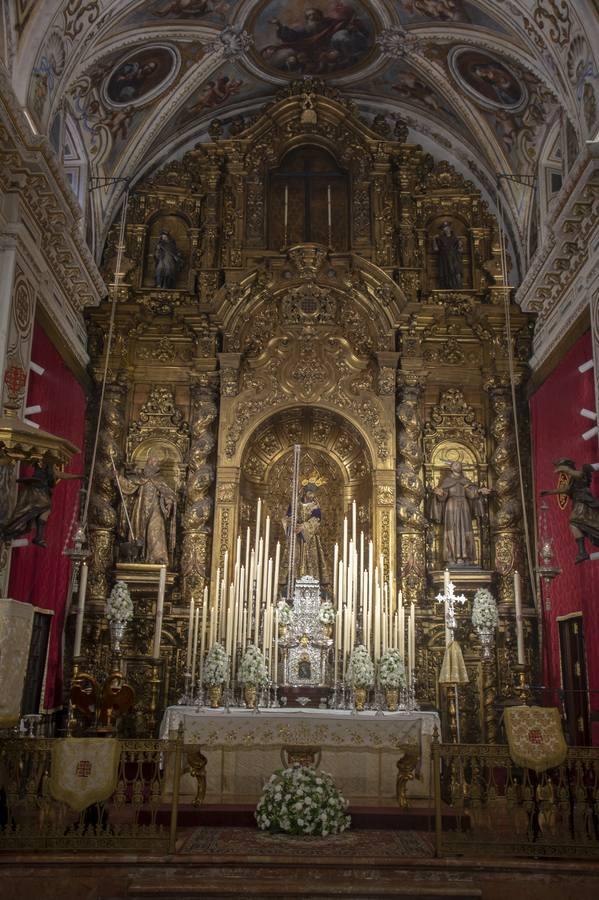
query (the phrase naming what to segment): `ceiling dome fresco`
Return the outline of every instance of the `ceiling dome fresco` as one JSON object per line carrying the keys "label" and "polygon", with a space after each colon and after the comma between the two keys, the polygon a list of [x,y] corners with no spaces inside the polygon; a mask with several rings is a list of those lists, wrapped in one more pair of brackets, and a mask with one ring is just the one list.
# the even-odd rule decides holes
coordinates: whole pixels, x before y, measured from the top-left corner
{"label": "ceiling dome fresco", "polygon": [[247,127],[291,80],[320,79],[337,88],[368,124],[382,131],[408,126],[410,142],[422,144],[435,158],[447,160],[478,187],[493,205],[500,176],[512,247],[521,264],[527,255],[526,236],[535,199],[534,181],[557,133],[567,135],[566,168],[573,166],[578,150],[599,130],[599,65],[593,50],[599,47],[599,21],[593,2],[535,0],[313,0],[101,0],[15,0],[4,5],[3,53],[16,93],[38,130],[55,142],[67,126],[101,189],[91,195],[94,252],[100,253],[126,181],[133,182],[217,133],[227,136]]}

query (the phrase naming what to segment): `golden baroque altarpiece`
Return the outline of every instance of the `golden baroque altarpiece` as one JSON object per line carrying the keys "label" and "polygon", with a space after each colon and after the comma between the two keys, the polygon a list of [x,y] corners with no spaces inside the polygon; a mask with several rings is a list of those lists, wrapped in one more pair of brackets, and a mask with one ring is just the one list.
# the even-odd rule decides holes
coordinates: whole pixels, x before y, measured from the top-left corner
{"label": "golden baroque altarpiece", "polygon": [[[471,597],[477,587],[491,587],[499,602],[500,628],[492,660],[485,662],[467,614],[458,615],[458,632],[471,682],[463,691],[462,739],[494,741],[499,703],[514,696],[515,634],[513,572],[524,571],[522,522],[506,344],[505,299],[497,224],[477,189],[444,161],[436,162],[418,146],[405,143],[407,130],[375,132],[358,117],[351,103],[321,82],[293,84],[252,121],[242,122],[225,138],[215,122],[212,142],[200,145],[136,185],[130,196],[107,389],[90,514],[89,613],[83,645],[94,666],[108,668],[109,650],[103,608],[127,540],[111,456],[119,473],[141,469],[150,455],[160,462],[160,477],[175,493],[157,702],[152,702],[149,651],[157,586],[130,582],[137,614],[125,640],[124,665],[139,698],[138,732],[150,729],[160,711],[181,692],[190,600],[211,583],[261,496],[276,525],[288,506],[293,444],[302,444],[302,476],[317,481],[323,514],[322,541],[329,554],[352,502],[356,501],[360,525],[395,572],[405,599],[417,604],[416,672],[419,703],[443,705],[437,681],[445,646],[444,622],[434,598],[443,584],[442,534],[427,512],[431,493],[452,460],[459,460],[468,479],[492,490],[486,512],[475,529],[476,564],[450,573],[457,588]],[[462,268],[456,288],[440,288],[436,235],[446,221],[459,241]],[[88,316],[93,375],[100,386],[111,305],[107,299]],[[531,334],[529,318],[511,303],[511,328],[518,378],[525,372]],[[178,259],[172,287],[156,287],[156,245],[164,233],[176,244]],[[107,281],[113,280],[118,230],[115,225],[105,248],[104,268]],[[316,179],[300,178],[297,160],[312,160]],[[327,211],[327,179],[335,184]]]}

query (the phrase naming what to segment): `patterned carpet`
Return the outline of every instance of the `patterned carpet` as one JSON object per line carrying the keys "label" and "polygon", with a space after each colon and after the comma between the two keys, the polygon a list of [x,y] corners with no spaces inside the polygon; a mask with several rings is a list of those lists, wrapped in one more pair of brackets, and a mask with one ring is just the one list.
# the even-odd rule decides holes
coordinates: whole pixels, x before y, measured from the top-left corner
{"label": "patterned carpet", "polygon": [[321,837],[300,837],[266,833],[253,828],[241,827],[197,827],[185,840],[179,852],[185,854],[207,854],[221,856],[278,856],[309,857],[344,856],[385,859],[429,857],[433,855],[433,836],[413,831],[370,830],[351,830],[340,835]]}

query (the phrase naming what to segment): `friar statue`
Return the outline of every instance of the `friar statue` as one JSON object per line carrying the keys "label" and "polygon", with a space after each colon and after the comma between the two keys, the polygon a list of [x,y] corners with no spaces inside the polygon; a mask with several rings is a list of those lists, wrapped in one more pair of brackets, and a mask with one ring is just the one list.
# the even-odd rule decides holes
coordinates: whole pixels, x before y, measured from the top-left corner
{"label": "friar statue", "polygon": [[157,288],[166,289],[171,289],[175,288],[177,274],[182,269],[184,262],[183,257],[178,248],[175,240],[168,231],[162,230],[156,243],[154,252],[155,268],[155,284]]}
{"label": "friar statue", "polygon": [[[297,505],[296,544],[296,579],[308,575],[318,580],[322,585],[330,583],[330,579],[319,533],[321,525],[321,509],[316,496],[317,486],[311,482],[302,487],[299,496]],[[286,554],[287,560],[289,553],[289,539],[291,532],[291,505],[289,505],[286,516],[282,520],[282,525],[287,537],[287,549]]]}
{"label": "friar statue", "polygon": [[450,222],[445,221],[440,225],[439,234],[433,238],[433,248],[437,256],[439,285],[440,289],[461,289],[463,280],[462,265],[463,242],[454,232]]}
{"label": "friar statue", "polygon": [[145,563],[169,565],[169,547],[173,549],[175,538],[176,516],[176,493],[160,476],[160,458],[150,450],[143,469],[134,471],[129,477],[119,476],[120,489],[125,497],[132,497],[130,520],[133,533],[133,539],[141,544],[141,557]]}
{"label": "friar statue", "polygon": [[541,496],[559,494],[567,496],[572,502],[569,521],[570,530],[576,541],[578,548],[578,553],[574,563],[580,563],[590,558],[585,545],[585,538],[589,539],[594,546],[599,547],[599,498],[595,497],[591,491],[593,468],[590,464],[584,464],[578,470],[574,461],[569,458],[561,458],[554,463],[555,471],[568,476],[568,483],[562,488],[541,491]]}
{"label": "friar statue", "polygon": [[476,560],[475,542],[472,522],[473,518],[483,519],[485,513],[482,498],[492,493],[489,489],[475,484],[463,474],[461,461],[451,461],[449,473],[441,478],[437,486],[433,489],[430,504],[429,514],[432,521],[443,524],[443,561],[450,565],[474,565]]}

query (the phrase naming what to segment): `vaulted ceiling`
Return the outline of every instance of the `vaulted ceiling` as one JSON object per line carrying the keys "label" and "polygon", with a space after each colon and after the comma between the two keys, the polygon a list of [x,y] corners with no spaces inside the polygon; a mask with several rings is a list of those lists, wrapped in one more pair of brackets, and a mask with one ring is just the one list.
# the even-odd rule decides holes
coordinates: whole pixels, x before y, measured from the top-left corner
{"label": "vaulted ceiling", "polygon": [[87,162],[88,172],[104,186],[91,192],[94,250],[99,253],[123,188],[122,178],[135,180],[200,141],[210,140],[209,124],[218,117],[226,134],[253,118],[289,80],[311,76],[328,80],[354,100],[360,115],[380,129],[393,129],[398,118],[409,125],[410,141],[422,144],[437,159],[447,159],[480,188],[493,206],[499,172],[509,218],[513,246],[521,272],[527,261],[527,232],[535,194],[530,184],[544,158],[558,155],[567,174],[584,142],[594,138],[599,127],[598,90],[599,19],[592,0],[338,0],[56,0],[8,0],[3,4],[2,51],[17,96],[37,128],[59,148],[68,132],[68,153]]}

